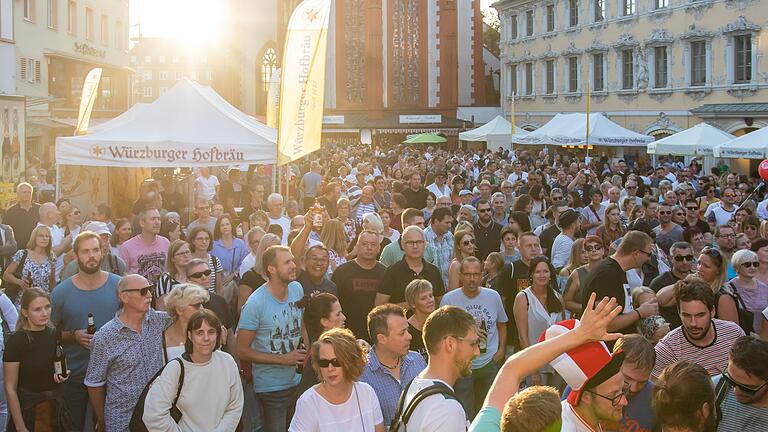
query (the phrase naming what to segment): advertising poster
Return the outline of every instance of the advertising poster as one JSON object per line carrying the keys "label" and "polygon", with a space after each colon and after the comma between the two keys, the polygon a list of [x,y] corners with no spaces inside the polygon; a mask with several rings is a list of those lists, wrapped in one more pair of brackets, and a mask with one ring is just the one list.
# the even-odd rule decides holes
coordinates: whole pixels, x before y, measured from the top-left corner
{"label": "advertising poster", "polygon": [[26,137],[25,132],[25,98],[22,96],[14,96],[0,95],[0,127],[2,127],[2,145],[0,149],[1,172],[0,177],[3,182],[16,182],[20,181],[24,173],[26,166],[25,154],[26,148],[25,141]]}

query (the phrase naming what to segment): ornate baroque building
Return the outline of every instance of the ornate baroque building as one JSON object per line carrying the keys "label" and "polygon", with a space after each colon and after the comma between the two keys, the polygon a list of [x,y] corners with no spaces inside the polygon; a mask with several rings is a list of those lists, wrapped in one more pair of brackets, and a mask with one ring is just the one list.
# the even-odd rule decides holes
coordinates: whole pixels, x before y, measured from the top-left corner
{"label": "ornate baroque building", "polygon": [[762,103],[768,95],[768,59],[764,58],[768,5],[758,0],[502,0],[492,5],[498,10],[501,24],[502,106],[509,113],[514,93],[517,121],[525,128],[534,129],[550,120],[555,113],[585,111],[589,84],[592,111],[605,113],[613,120],[636,131],[661,138],[705,120],[737,136],[768,124],[768,105]]}

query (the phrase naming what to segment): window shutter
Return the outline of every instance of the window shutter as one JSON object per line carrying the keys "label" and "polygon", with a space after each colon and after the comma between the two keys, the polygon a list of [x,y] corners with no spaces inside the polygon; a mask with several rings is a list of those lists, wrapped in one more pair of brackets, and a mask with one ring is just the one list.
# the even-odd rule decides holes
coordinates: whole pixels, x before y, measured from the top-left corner
{"label": "window shutter", "polygon": [[41,81],[41,74],[40,61],[35,61],[35,81],[36,83],[40,83]]}
{"label": "window shutter", "polygon": [[20,61],[20,78],[22,81],[26,81],[27,77],[27,59],[25,58],[21,58]]}

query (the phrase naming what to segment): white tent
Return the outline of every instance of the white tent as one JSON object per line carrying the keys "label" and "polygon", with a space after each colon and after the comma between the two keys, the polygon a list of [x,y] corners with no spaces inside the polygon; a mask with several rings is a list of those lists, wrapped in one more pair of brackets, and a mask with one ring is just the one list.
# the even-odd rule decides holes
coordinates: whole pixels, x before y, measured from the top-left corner
{"label": "white tent", "polygon": [[[481,127],[460,133],[459,140],[478,142],[476,141],[483,141],[487,142],[487,147],[494,151],[500,148],[506,148],[510,146],[512,136],[511,129],[511,123],[502,116],[499,115]],[[526,135],[530,132],[528,132],[516,126],[516,133],[519,135]]]}
{"label": "white tent", "polygon": [[700,123],[686,130],[685,130],[651,143],[648,146],[648,154],[686,156],[711,156],[713,153],[713,148],[735,138],[734,136],[715,127],[706,123]]}
{"label": "white tent", "polygon": [[720,145],[714,148],[714,156],[721,158],[736,158],[759,159],[764,159],[768,158],[768,126],[731,140]]}
{"label": "white tent", "polygon": [[[512,142],[520,144],[538,144],[569,145],[574,146],[587,145],[587,115],[583,113],[570,113],[566,114],[560,113],[542,127],[528,134],[516,134],[512,136]],[[613,122],[600,113],[590,113],[589,118],[589,145],[598,146],[643,147],[654,140],[651,136],[643,135],[627,129]]]}
{"label": "white tent", "polygon": [[101,125],[88,135],[56,138],[56,160],[59,165],[71,165],[117,167],[186,167],[252,164],[274,164],[276,160],[277,131],[249,117],[232,106],[211,89],[185,79],[180,81],[166,93],[151,104],[135,107],[111,121]]}

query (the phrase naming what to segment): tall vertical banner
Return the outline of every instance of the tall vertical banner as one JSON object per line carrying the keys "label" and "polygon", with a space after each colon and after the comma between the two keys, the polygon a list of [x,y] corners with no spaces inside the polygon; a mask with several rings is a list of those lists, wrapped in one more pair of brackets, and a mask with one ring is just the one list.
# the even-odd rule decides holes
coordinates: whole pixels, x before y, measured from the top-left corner
{"label": "tall vertical banner", "polygon": [[278,136],[278,165],[283,165],[320,149],[321,141],[325,80],[327,37],[332,0],[305,0],[298,5],[291,16],[286,35],[281,76],[280,101]]}
{"label": "tall vertical banner", "polygon": [[266,125],[273,128],[278,128],[278,123],[280,104],[280,85],[281,69],[277,68],[273,73],[268,83],[268,91],[266,111]]}
{"label": "tall vertical banner", "polygon": [[84,82],[81,98],[77,124],[75,131],[75,135],[84,135],[88,128],[90,118],[95,100],[97,96],[97,91],[102,73],[102,68],[93,68],[88,74]]}

